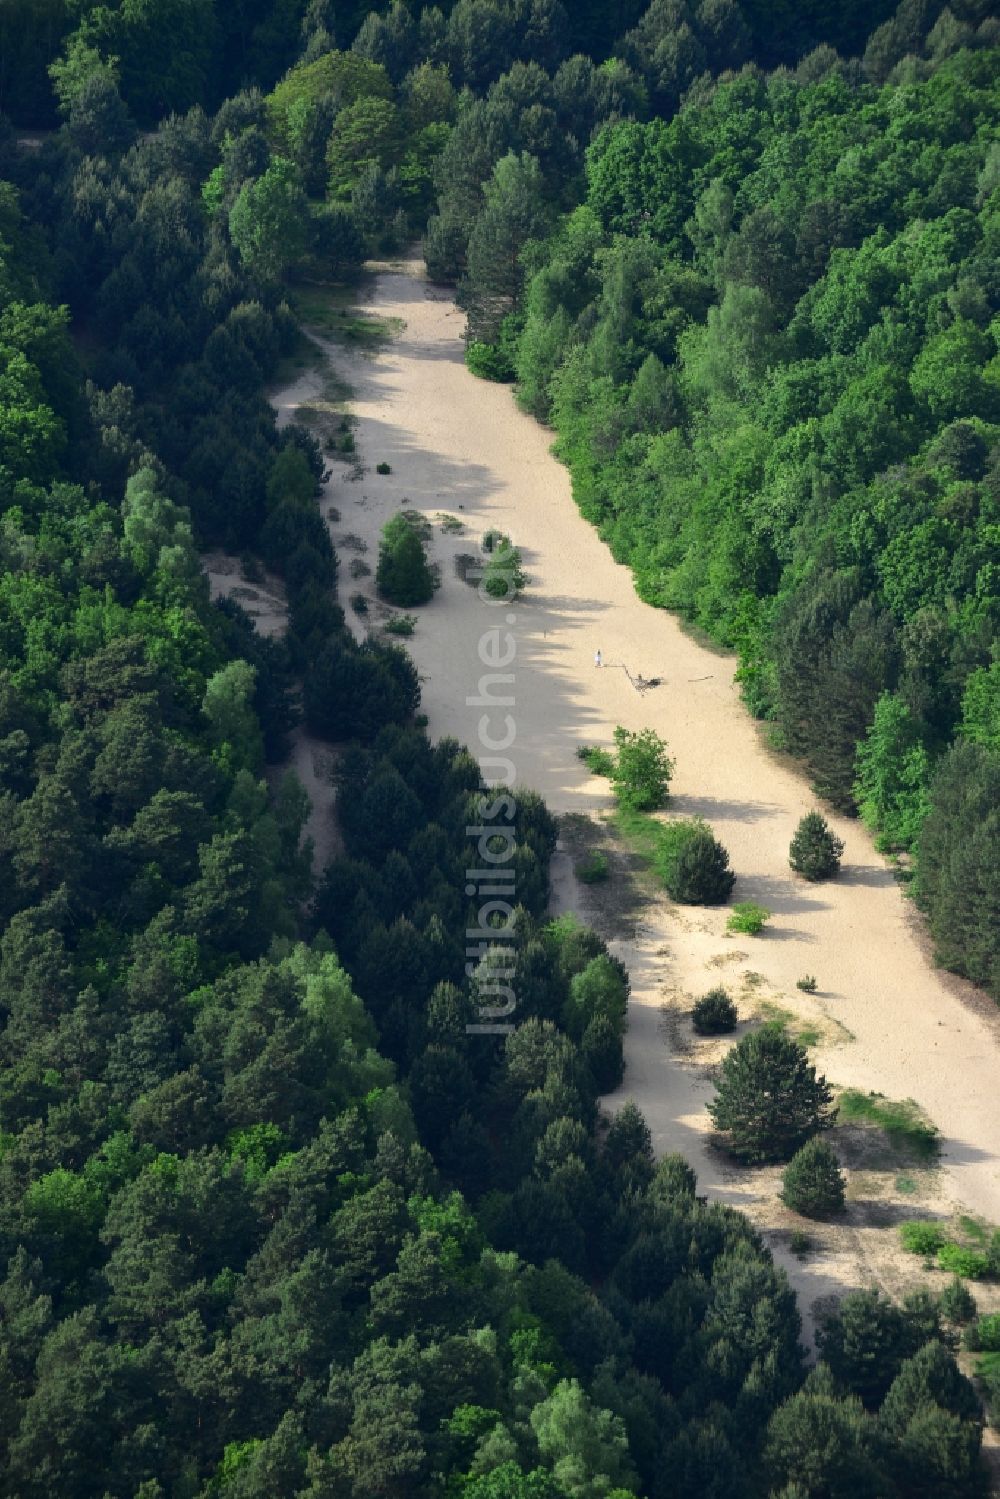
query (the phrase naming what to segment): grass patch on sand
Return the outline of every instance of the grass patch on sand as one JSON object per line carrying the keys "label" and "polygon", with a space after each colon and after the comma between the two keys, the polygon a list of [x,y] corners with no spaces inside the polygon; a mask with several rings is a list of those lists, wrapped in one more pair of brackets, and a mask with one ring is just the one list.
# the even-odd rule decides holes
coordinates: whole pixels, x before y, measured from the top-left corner
{"label": "grass patch on sand", "polygon": [[402,319],[375,317],[358,306],[359,290],[356,285],[340,283],[306,285],[296,288],[290,298],[292,310],[303,325],[325,337],[363,351],[376,352],[397,336],[404,326]]}
{"label": "grass patch on sand", "polygon": [[992,1231],[982,1220],[964,1214],[959,1217],[959,1227],[963,1235],[974,1244],[985,1246],[990,1242]]}
{"label": "grass patch on sand", "polygon": [[[613,815],[612,821],[623,840],[632,852],[648,865],[654,866],[658,855],[669,837],[666,833],[666,824],[647,814],[619,807]],[[599,774],[610,774],[607,770],[595,770],[592,757],[608,753],[600,750],[590,750],[587,756],[580,754],[593,772]]]}
{"label": "grass patch on sand", "polygon": [[908,1151],[919,1160],[930,1161],[936,1157],[940,1148],[938,1131],[912,1100],[892,1101],[877,1093],[866,1093],[856,1089],[847,1089],[840,1096],[838,1102],[838,1116],[841,1123],[882,1129],[892,1147]]}
{"label": "grass patch on sand", "polygon": [[763,1018],[762,1028],[783,1034],[807,1048],[818,1045],[823,1037],[820,1027],[814,1022],[804,1020],[788,1010],[770,1001],[763,1001],[760,1006],[760,1013]]}

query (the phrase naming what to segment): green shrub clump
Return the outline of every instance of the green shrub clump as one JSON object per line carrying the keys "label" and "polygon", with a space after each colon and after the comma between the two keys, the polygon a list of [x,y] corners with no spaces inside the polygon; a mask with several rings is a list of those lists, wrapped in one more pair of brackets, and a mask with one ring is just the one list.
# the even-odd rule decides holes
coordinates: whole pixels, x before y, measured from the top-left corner
{"label": "green shrub clump", "polygon": [[826,820],[820,813],[814,811],[807,814],[801,819],[791,842],[789,852],[789,862],[793,870],[812,882],[830,878],[838,872],[844,844],[831,830]]}
{"label": "green shrub clump", "polygon": [[763,929],[771,914],[769,910],[754,902],[739,902],[734,905],[727,922],[727,930],[734,933],[750,935],[758,935]]}
{"label": "green shrub clump", "polygon": [[380,475],[388,475],[392,473],[391,465],[385,461],[377,463],[376,468],[376,472]]}
{"label": "green shrub clump", "polygon": [[466,367],[477,377],[497,383],[509,383],[515,379],[515,371],[506,350],[498,345],[472,339],[466,347],[465,360]]}
{"label": "green shrub clump", "polygon": [[413,635],[416,623],[415,617],[409,614],[401,614],[392,617],[386,621],[383,628],[389,634],[401,637],[409,637]]}
{"label": "green shrub clump", "polygon": [[695,1032],[704,1035],[714,1035],[728,1033],[735,1029],[738,1018],[736,1006],[724,987],[716,986],[695,1003],[692,1010],[692,1019]]}
{"label": "green shrub clump", "polygon": [[[963,1338],[963,1345],[971,1351],[992,1352],[1000,1352],[1000,1312],[981,1315],[969,1326]],[[971,1303],[973,1317],[975,1314],[975,1300],[958,1279],[954,1284],[959,1287]]]}
{"label": "green shrub clump", "polygon": [[611,777],[615,769],[615,758],[611,752],[600,747],[581,745],[577,751],[577,757],[587,765],[592,774]]}
{"label": "green shrub clump", "polygon": [[618,725],[614,731],[614,740],[617,752],[611,776],[614,794],[620,806],[630,811],[651,811],[662,807],[667,802],[669,782],[675,766],[662,739],[651,728],[633,733]]}
{"label": "green shrub clump", "polygon": [[699,818],[665,824],[659,838],[654,863],[657,871],[672,898],[681,903],[697,905],[721,905],[729,898],[736,876],[729,868],[729,856],[725,849],[715,838],[709,826]]}
{"label": "green shrub clump", "polygon": [[989,1255],[952,1242],[941,1244],[937,1252],[937,1263],[940,1268],[962,1278],[978,1280],[988,1276],[990,1269]]}
{"label": "green shrub clump", "polygon": [[575,872],[578,879],[585,884],[591,884],[598,883],[608,878],[610,868],[607,856],[602,850],[591,850],[576,864]]}
{"label": "green shrub clump", "polygon": [[767,1026],[742,1038],[730,1051],[721,1065],[715,1098],[707,1108],[716,1128],[727,1136],[730,1149],[738,1158],[751,1162],[787,1161],[810,1137],[831,1125],[833,1118],[831,1090],[824,1077],[818,1076],[801,1045]]}
{"label": "green shrub clump", "polygon": [[492,547],[482,578],[481,587],[489,597],[499,600],[514,601],[525,585],[528,579],[523,571],[520,551],[504,536]]}
{"label": "green shrub clump", "polygon": [[939,1223],[923,1220],[911,1220],[900,1224],[900,1238],[904,1249],[911,1253],[926,1257],[934,1255],[947,1241],[947,1236]]}
{"label": "green shrub clump", "polygon": [[787,1206],[804,1216],[815,1219],[824,1219],[842,1210],[845,1199],[845,1180],[834,1151],[827,1142],[814,1138],[806,1143],[794,1156],[784,1171],[780,1196]]}
{"label": "green shrub clump", "polygon": [[382,596],[391,602],[404,607],[418,606],[429,602],[435,590],[434,576],[428,563],[424,545],[412,524],[403,515],[395,515],[387,522],[382,531],[376,577],[376,584]]}
{"label": "green shrub clump", "polygon": [[976,1317],[977,1305],[974,1297],[962,1280],[956,1276],[940,1295],[939,1304],[942,1315],[948,1322],[957,1325],[969,1323]]}

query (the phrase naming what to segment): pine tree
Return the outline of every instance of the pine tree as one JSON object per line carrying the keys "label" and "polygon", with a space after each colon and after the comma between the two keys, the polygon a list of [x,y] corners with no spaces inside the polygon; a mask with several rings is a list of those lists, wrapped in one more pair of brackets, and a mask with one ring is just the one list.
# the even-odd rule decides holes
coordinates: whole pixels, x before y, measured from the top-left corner
{"label": "pine tree", "polygon": [[763,1028],[744,1037],[728,1054],[722,1064],[715,1100],[707,1106],[715,1127],[726,1134],[732,1152],[741,1159],[758,1162],[788,1159],[810,1136],[832,1124],[831,1090],[824,1077],[818,1076],[801,1046],[773,1029]]}
{"label": "pine tree", "polygon": [[833,833],[825,819],[818,811],[808,813],[800,820],[790,845],[789,860],[792,869],[812,882],[832,877],[838,872],[844,845],[842,841]]}
{"label": "pine tree", "polygon": [[845,1197],[845,1182],[835,1153],[827,1142],[814,1138],[801,1147],[784,1171],[780,1196],[785,1203],[795,1211],[809,1218],[824,1219],[843,1209]]}
{"label": "pine tree", "polygon": [[679,851],[667,884],[668,890],[674,899],[686,904],[707,905],[721,904],[728,899],[736,879],[735,873],[729,869],[729,854],[707,826],[696,826]]}
{"label": "pine tree", "polygon": [[469,337],[488,344],[497,340],[504,317],[517,306],[524,280],[520,254],[528,240],[542,235],[546,222],[543,181],[538,161],[526,152],[520,156],[510,153],[499,162],[485,190],[486,203],[473,228],[469,243],[467,274],[460,287],[460,303],[467,309]]}
{"label": "pine tree", "polygon": [[424,546],[413,526],[403,516],[395,516],[383,528],[375,585],[387,600],[400,606],[409,607],[425,604],[432,598],[435,586],[434,577],[428,564]]}

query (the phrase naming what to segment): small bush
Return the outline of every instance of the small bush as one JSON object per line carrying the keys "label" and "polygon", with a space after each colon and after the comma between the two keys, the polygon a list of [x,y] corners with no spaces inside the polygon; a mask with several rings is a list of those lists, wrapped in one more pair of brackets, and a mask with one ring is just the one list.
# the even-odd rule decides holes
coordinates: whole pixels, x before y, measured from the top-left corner
{"label": "small bush", "polygon": [[384,623],[384,630],[388,633],[395,636],[408,637],[412,636],[414,632],[416,621],[415,617],[409,614],[394,615]]}
{"label": "small bush", "polygon": [[575,871],[577,878],[585,884],[594,884],[607,879],[610,871],[609,861],[605,853],[600,850],[590,850],[587,855],[576,864]]}
{"label": "small bush", "polygon": [[517,598],[527,582],[527,577],[522,568],[520,551],[505,538],[493,548],[486,565],[481,582],[481,587],[488,597],[509,602]]}
{"label": "small bush", "polygon": [[613,774],[615,767],[615,760],[612,753],[602,748],[580,745],[577,751],[577,757],[585,763],[593,774],[609,777]]}
{"label": "small bush", "polygon": [[811,1139],[797,1152],[783,1173],[781,1196],[786,1205],[804,1216],[815,1219],[824,1219],[842,1210],[845,1199],[845,1181],[835,1153],[828,1143],[819,1139]]}
{"label": "small bush", "polygon": [[333,524],[338,524],[341,520],[341,511],[335,506],[331,505],[326,512],[326,517],[329,522]]}
{"label": "small bush", "polygon": [[350,601],[351,606],[355,613],[359,615],[367,614],[369,607],[368,599],[362,593],[357,593],[351,596]]}
{"label": "small bush", "polygon": [[337,451],[348,454],[353,454],[356,449],[355,437],[352,432],[347,431],[337,442]]}
{"label": "small bush", "polygon": [[791,1233],[789,1242],[791,1251],[800,1259],[811,1250],[812,1241],[808,1233],[803,1230],[797,1229]]}
{"label": "small bush", "polygon": [[946,1235],[940,1224],[925,1220],[911,1220],[900,1224],[900,1238],[904,1249],[911,1253],[926,1257],[933,1255],[946,1243]]}
{"label": "small bush", "polygon": [[392,469],[390,464],[384,461],[378,463],[376,466],[376,473],[380,475],[388,475],[392,473]]}
{"label": "small bush", "polygon": [[727,930],[734,933],[750,935],[758,935],[763,929],[771,914],[769,910],[754,902],[739,902],[734,905],[727,922]]}
{"label": "small bush", "polygon": [[959,1277],[955,1277],[941,1294],[939,1301],[941,1313],[946,1320],[955,1325],[960,1325],[972,1322],[976,1318],[977,1304],[972,1293]]}
{"label": "small bush", "polygon": [[729,898],[736,876],[729,868],[728,852],[714,837],[709,826],[698,818],[687,821],[670,823],[664,826],[655,855],[656,869],[672,898],[681,903],[700,905],[722,904]]}
{"label": "small bush", "polygon": [[251,583],[262,583],[264,579],[264,573],[260,562],[252,553],[244,552],[240,558],[240,567],[243,579]]}
{"label": "small bush", "polygon": [[791,867],[810,881],[818,881],[835,875],[839,869],[844,844],[832,831],[822,815],[814,811],[805,815],[800,821],[790,845],[789,860]]}
{"label": "small bush", "polygon": [[945,1243],[937,1250],[937,1264],[941,1269],[963,1278],[976,1280],[984,1278],[989,1272],[989,1257],[985,1254],[954,1243]]}
{"label": "small bush", "polygon": [[[979,1316],[967,1330],[963,1338],[963,1344],[969,1351],[988,1352],[1000,1352],[1000,1312]],[[955,1283],[971,1303],[975,1316],[975,1300],[959,1279]]]}
{"label": "small bush", "polygon": [[817,989],[817,979],[812,975],[805,975],[804,977],[796,981],[796,987],[800,990],[807,993],[814,993]]}
{"label": "small bush", "polygon": [[467,346],[465,354],[465,366],[477,377],[497,383],[509,383],[515,379],[515,371],[505,350],[498,345],[472,340]]}
{"label": "small bush", "polygon": [[352,579],[356,580],[371,574],[371,568],[361,557],[355,557],[351,559],[349,566],[349,574]]}
{"label": "small bush", "polygon": [[666,745],[655,732],[649,729],[638,732],[631,732],[618,725],[613,732],[617,752],[611,777],[614,793],[621,807],[634,811],[650,811],[662,807],[667,801],[669,784],[675,763],[667,753]]}
{"label": "small bush", "polygon": [[491,554],[502,546],[511,544],[510,539],[506,534],[495,528],[490,528],[485,532],[481,542],[482,552]]}
{"label": "small bush", "polygon": [[736,1005],[723,987],[719,986],[711,990],[694,1004],[692,1011],[692,1020],[695,1031],[702,1035],[713,1035],[729,1033],[735,1029],[738,1018]]}
{"label": "small bush", "polygon": [[455,516],[448,514],[443,514],[439,516],[440,528],[444,533],[451,534],[461,534],[464,530],[464,523]]}

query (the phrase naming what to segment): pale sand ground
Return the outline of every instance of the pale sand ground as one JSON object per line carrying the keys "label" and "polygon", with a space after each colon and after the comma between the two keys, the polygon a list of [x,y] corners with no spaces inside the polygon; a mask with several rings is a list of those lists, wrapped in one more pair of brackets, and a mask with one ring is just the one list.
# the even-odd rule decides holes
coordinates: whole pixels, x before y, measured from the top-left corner
{"label": "pale sand ground", "polygon": [[[336,469],[327,491],[343,514],[333,536],[349,531],[368,539],[372,560],[383,520],[403,506],[460,516],[468,533],[450,537],[436,529],[430,555],[441,564],[442,589],[424,611],[409,646],[423,678],[423,704],[434,737],[451,733],[477,751],[480,708],[466,706],[485,670],[476,654],[482,634],[505,616],[454,575],[453,556],[476,551],[483,530],[499,526],[520,546],[531,584],[514,610],[516,742],[512,750],[520,783],[540,791],[554,811],[593,811],[609,803],[607,783],[590,775],[574,753],[581,742],[609,744],[615,724],[659,731],[677,760],[671,810],[707,817],[730,852],[740,899],[758,899],[776,914],[763,939],[739,939],[753,966],[784,992],[807,971],[817,975],[824,1007],[855,1035],[855,1042],[817,1056],[838,1082],[917,1100],[946,1136],[944,1155],[961,1201],[1000,1222],[1000,1090],[997,1086],[997,1024],[962,1003],[970,987],[932,969],[914,929],[916,922],[892,875],[858,822],[830,818],[846,845],[843,873],[837,881],[812,886],[791,875],[787,848],[799,817],[816,804],[803,777],[768,751],[739,701],[731,659],[705,649],[684,634],[673,617],[638,600],[627,568],[618,565],[573,504],[567,473],[548,452],[552,434],[517,410],[509,390],[474,379],[462,366],[461,313],[410,266],[378,277],[371,312],[405,320],[403,333],[375,360],[332,354],[356,391],[357,443],[368,470],[359,481]],[[695,992],[713,982],[705,961],[726,948],[724,910],[684,910],[684,927],[668,932],[670,978]],[[644,1101],[655,1129],[674,1129],[655,1087]],[[640,696],[616,662],[664,684]],[[634,1068],[652,1047],[647,1037],[630,1055]],[[375,475],[378,461],[391,463],[392,475]],[[594,668],[597,648],[608,665]]]}
{"label": "pale sand ground", "polygon": [[[322,499],[342,513],[330,530],[341,547],[341,599],[365,591],[377,616],[371,578],[349,582],[344,536],[363,537],[373,566],[380,527],[400,507],[459,517],[466,532],[448,536],[436,523],[429,554],[440,567],[442,586],[407,644],[418,666],[431,736],[453,735],[480,755],[480,707],[466,705],[485,670],[477,653],[482,636],[509,612],[486,605],[456,574],[454,558],[476,552],[488,526],[508,532],[521,550],[531,583],[512,611],[517,783],[540,791],[554,812],[597,814],[610,805],[607,782],[591,776],[575,755],[580,742],[609,745],[615,724],[660,732],[677,761],[670,809],[706,817],[729,850],[738,877],[736,899],[757,899],[775,913],[765,937],[727,939],[725,910],[677,909],[662,899],[643,909],[634,939],[614,944],[631,968],[632,989],[625,1084],[607,1105],[634,1098],[650,1123],[657,1151],[681,1150],[697,1169],[700,1191],[774,1220],[774,1181],[734,1171],[707,1145],[709,1084],[702,1068],[675,1054],[662,1030],[661,1005],[667,991],[691,996],[750,969],[761,975],[765,993],[810,1017],[832,1017],[839,1041],[817,1047],[814,1058],[834,1083],[916,1100],[943,1133],[942,1171],[912,1204],[914,1212],[944,1213],[955,1204],[1000,1223],[1000,1091],[997,1087],[998,1021],[971,987],[933,969],[917,923],[891,873],[858,823],[830,818],[847,847],[840,879],[812,887],[790,874],[786,849],[799,817],[816,804],[801,773],[768,750],[740,703],[731,658],[707,650],[685,635],[674,618],[639,601],[630,577],[575,509],[567,473],[549,453],[551,434],[517,409],[509,389],[475,380],[462,365],[462,316],[445,293],[427,284],[416,261],[380,273],[368,311],[404,322],[403,332],[374,359],[317,339],[335,370],[350,382],[361,471],[336,463]],[[880,1274],[862,1235],[828,1237],[819,1259],[795,1260],[780,1231],[770,1237],[805,1301]],[[323,372],[308,371],[274,398],[282,422],[304,404],[322,403]],[[553,868],[555,910],[585,903],[564,851]],[[326,811],[318,808],[310,829],[321,851],[332,848]],[[299,733],[295,757],[314,774],[316,747]],[[663,684],[640,696],[623,668]],[[819,979],[816,997],[800,994],[794,982],[808,972]],[[393,473],[379,477],[374,464],[385,461]],[[492,733],[498,733],[505,708],[493,716]],[[347,609],[356,634],[366,626]]]}

